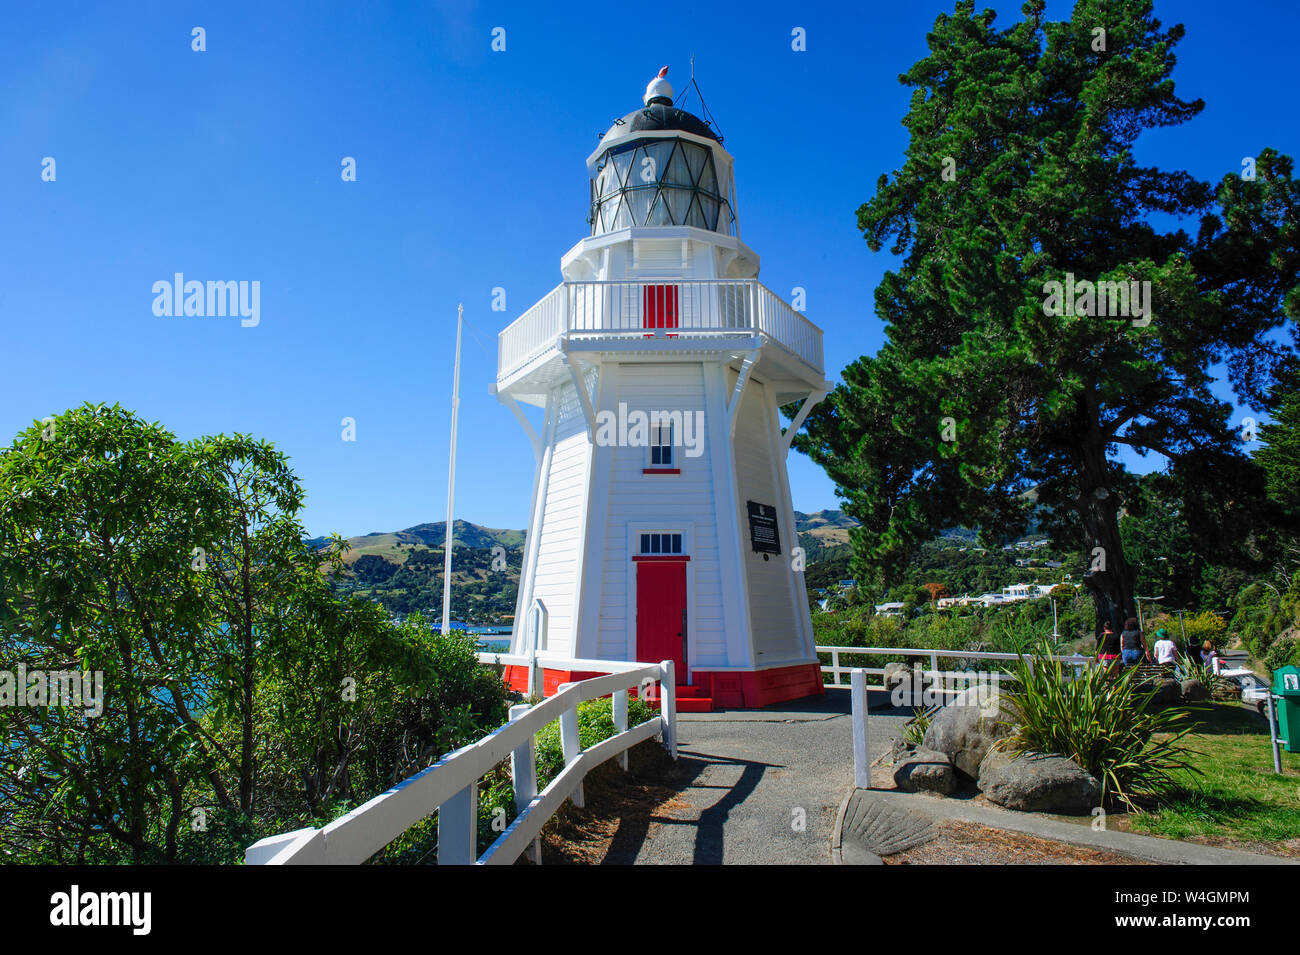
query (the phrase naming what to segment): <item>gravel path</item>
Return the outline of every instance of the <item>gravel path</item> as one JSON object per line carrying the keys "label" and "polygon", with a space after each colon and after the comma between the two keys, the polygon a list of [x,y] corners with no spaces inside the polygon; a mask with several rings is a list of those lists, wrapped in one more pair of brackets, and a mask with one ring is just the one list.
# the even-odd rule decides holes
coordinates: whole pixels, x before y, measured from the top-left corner
{"label": "gravel path", "polygon": [[[829,864],[831,836],[838,807],[852,784],[852,752],[849,690],[829,688],[824,696],[759,710],[679,715],[679,797],[658,810],[632,845],[621,839],[607,862],[649,864]],[[886,708],[872,711],[869,720],[872,759],[889,748],[911,711]],[[886,704],[883,691],[872,694],[871,705]]]}

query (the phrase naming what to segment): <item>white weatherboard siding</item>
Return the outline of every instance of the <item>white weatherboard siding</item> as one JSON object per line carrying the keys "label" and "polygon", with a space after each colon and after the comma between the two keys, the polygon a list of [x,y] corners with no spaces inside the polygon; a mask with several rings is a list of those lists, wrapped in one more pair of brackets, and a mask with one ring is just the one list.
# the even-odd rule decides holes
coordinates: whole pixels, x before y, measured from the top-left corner
{"label": "white weatherboard siding", "polygon": [[[648,475],[641,472],[650,464],[646,447],[612,447],[600,595],[597,656],[612,659],[636,659],[635,570],[632,566],[636,532],[653,529],[684,532],[688,541],[691,561],[688,623],[690,666],[726,664],[726,647],[712,473],[706,422],[700,457],[687,457],[685,446],[676,449],[680,474]],[[704,367],[698,362],[605,364],[603,374],[617,377],[617,384],[604,390],[606,408],[616,414],[620,401],[628,410],[693,413],[705,410]]]}
{"label": "white weatherboard siding", "polygon": [[[803,633],[797,615],[791,568],[791,547],[798,543],[788,539],[788,529],[793,523],[786,497],[776,478],[773,462],[783,460],[776,441],[776,426],[771,416],[772,408],[764,385],[751,377],[742,397],[735,430],[734,451],[737,487],[737,505],[744,542],[742,553],[748,585],[747,594],[755,661],[758,666],[789,662],[803,657]],[[781,553],[766,560],[749,546],[749,529],[746,502],[750,500],[777,508]]]}
{"label": "white weatherboard siding", "polygon": [[558,387],[553,395],[555,422],[551,451],[541,483],[541,494],[544,506],[538,538],[537,555],[531,589],[525,608],[531,607],[536,598],[546,605],[549,615],[548,650],[557,655],[573,655],[575,648],[574,636],[582,521],[590,460],[590,444],[587,438],[585,419],[573,384],[566,382]]}
{"label": "white weatherboard siding", "polygon": [[[539,529],[545,502],[545,482],[541,479],[548,471],[554,448],[550,444],[554,428],[554,410],[553,403],[545,411],[543,425],[540,432],[540,450],[534,471],[529,521],[525,539],[520,578],[512,630],[511,653],[519,654],[535,649],[540,649],[540,633],[534,637],[529,631],[536,624],[532,617],[531,583],[536,565],[537,543],[540,537]],[[535,640],[539,641],[536,647],[531,644]]]}

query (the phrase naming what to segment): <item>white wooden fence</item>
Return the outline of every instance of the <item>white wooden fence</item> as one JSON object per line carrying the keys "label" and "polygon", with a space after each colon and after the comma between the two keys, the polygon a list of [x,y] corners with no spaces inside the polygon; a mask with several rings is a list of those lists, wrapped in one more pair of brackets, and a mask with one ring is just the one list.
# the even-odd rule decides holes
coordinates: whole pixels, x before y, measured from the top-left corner
{"label": "white wooden fence", "polygon": [[[675,760],[677,754],[674,662],[650,664],[550,658],[535,652],[527,656],[479,653],[482,663],[554,668],[607,674],[562,685],[555,695],[535,705],[521,704],[511,708],[509,722],[477,742],[450,753],[434,764],[320,829],[308,828],[262,839],[245,851],[246,864],[361,864],[412,826],[438,811],[438,864],[513,864],[526,850],[540,864],[539,831],[567,798],[583,805],[582,779],[592,768],[617,755],[626,769],[626,750],[657,735]],[[477,858],[477,792],[479,781],[506,758],[510,757],[517,815],[481,857]],[[578,736],[577,704],[610,695],[616,734],[583,751]],[[558,718],[565,767],[541,792],[537,791],[535,734]],[[634,727],[628,728],[628,690],[648,687],[658,682],[660,714]]]}
{"label": "white wooden fence", "polygon": [[[939,670],[939,659],[1006,661],[1017,660],[1020,655],[1006,652],[949,651],[913,648],[825,646],[819,645],[814,648],[819,653],[829,653],[832,659],[831,666],[820,666],[821,672],[834,674],[833,685],[842,686],[841,675],[847,671],[850,675],[854,784],[859,789],[871,789],[870,769],[871,762],[867,689],[892,690],[883,680],[885,668],[842,667],[839,654],[868,655],[894,655],[929,658],[930,670],[920,670],[921,679],[932,698],[945,694],[956,695],[972,682],[987,679],[997,682],[1009,678],[1009,674],[1000,670]],[[1084,669],[1094,664],[1093,658],[1079,655],[1061,655],[1046,658],[1060,661],[1063,667],[1072,667],[1076,677]],[[903,705],[915,704],[926,692],[904,685],[901,694]],[[882,685],[868,687],[868,674],[882,676]],[[1032,673],[1035,657],[1026,654],[1025,659]]]}
{"label": "white wooden fence", "polygon": [[[884,647],[819,646],[814,649],[820,654],[831,654],[831,666],[820,666],[821,672],[833,674],[832,685],[843,686],[841,675],[859,669],[865,674],[882,677],[882,685],[866,687],[870,689],[891,689],[883,684],[884,668],[859,667],[849,668],[841,666],[840,654],[863,655],[895,655],[926,658],[930,664],[929,669],[921,669],[921,677],[937,692],[954,695],[962,691],[958,684],[984,678],[999,681],[1009,678],[1009,673],[996,669],[982,671],[960,670],[939,670],[939,659],[1003,661],[1013,661],[1019,659],[1019,654],[1007,652],[947,651],[931,649]],[[1060,661],[1063,666],[1073,668],[1076,674],[1093,663],[1093,658],[1079,655],[1062,655],[1047,658]],[[1026,653],[1025,658],[1032,671],[1034,657]]]}

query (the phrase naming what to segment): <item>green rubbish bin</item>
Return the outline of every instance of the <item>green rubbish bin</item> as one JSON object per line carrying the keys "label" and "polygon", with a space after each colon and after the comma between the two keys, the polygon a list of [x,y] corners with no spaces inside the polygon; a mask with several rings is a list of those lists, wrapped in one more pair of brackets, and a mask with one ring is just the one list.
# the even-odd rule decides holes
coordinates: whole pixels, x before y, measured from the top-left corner
{"label": "green rubbish bin", "polygon": [[1292,665],[1280,668],[1274,672],[1274,680],[1272,690],[1275,696],[1278,719],[1278,735],[1288,752],[1300,752],[1300,668]]}

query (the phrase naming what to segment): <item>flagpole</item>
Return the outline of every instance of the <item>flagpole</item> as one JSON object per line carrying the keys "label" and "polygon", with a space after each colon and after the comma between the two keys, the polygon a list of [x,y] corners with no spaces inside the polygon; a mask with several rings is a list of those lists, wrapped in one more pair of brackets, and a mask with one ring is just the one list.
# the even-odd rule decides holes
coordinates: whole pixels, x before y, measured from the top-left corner
{"label": "flagpole", "polygon": [[444,577],[442,622],[441,633],[448,634],[450,627],[451,574],[454,519],[454,496],[458,414],[461,347],[461,333],[463,321],[463,303],[458,308],[458,316],[454,367],[449,466],[447,514],[444,539]]}

